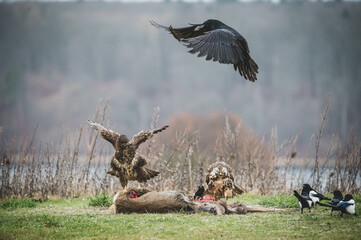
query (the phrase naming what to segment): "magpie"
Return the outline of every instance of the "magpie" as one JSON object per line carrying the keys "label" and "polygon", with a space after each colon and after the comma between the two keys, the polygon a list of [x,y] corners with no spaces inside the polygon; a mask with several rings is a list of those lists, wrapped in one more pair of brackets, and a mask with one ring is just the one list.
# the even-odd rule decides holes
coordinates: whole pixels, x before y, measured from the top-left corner
{"label": "magpie", "polygon": [[150,20],[150,23],[155,27],[165,30],[174,36],[179,41],[183,43],[186,47],[190,48],[189,52],[193,54],[198,53],[198,57],[206,56],[207,61],[212,60],[217,61],[222,64],[233,64],[234,70],[239,72],[245,79],[254,82],[257,80],[258,66],[251,57],[246,39],[234,29],[230,27],[218,20],[210,19],[200,24],[188,24],[192,26],[181,28],[174,28],[171,26],[167,27]]}
{"label": "magpie", "polygon": [[[342,191],[336,190],[333,191],[334,196],[329,203],[330,204],[334,206],[336,206],[343,198],[343,196],[341,192]],[[332,207],[331,210],[331,216],[332,214],[334,209]]]}
{"label": "magpie", "polygon": [[306,185],[310,186],[307,184],[303,184],[302,193],[301,191],[301,196],[305,197],[305,198],[309,197],[309,195],[310,189],[304,186]]}
{"label": "magpie", "polygon": [[298,199],[301,210],[302,215],[303,214],[303,210],[304,208],[308,208],[309,210],[309,212],[311,212],[311,208],[314,204],[309,196],[301,196],[295,189],[294,192],[294,196]]}
{"label": "magpie", "polygon": [[196,200],[202,198],[203,194],[205,191],[205,190],[203,186],[199,186],[198,189],[194,195],[193,199]]}
{"label": "magpie", "polygon": [[344,213],[353,215],[357,216],[356,212],[355,211],[355,202],[352,195],[350,194],[346,194],[344,199],[341,200],[336,206],[322,203],[317,203],[322,206],[331,207],[333,211],[334,210],[338,210],[340,213],[341,217],[342,217]]}
{"label": "magpie", "polygon": [[303,187],[302,194],[306,194],[308,191],[309,195],[309,196],[316,207],[316,203],[318,203],[322,200],[332,200],[319,193],[315,190],[312,188],[311,188],[309,184],[303,184]]}

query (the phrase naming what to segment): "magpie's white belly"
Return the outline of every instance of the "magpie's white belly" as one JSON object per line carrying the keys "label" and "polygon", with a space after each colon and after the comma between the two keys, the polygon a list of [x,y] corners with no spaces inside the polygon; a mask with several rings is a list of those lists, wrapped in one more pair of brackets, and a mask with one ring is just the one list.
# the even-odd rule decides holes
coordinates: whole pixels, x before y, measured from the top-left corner
{"label": "magpie's white belly", "polygon": [[311,199],[313,203],[319,202],[319,198],[317,197],[313,197],[313,194],[318,194],[314,191],[310,191],[309,196]]}
{"label": "magpie's white belly", "polygon": [[346,208],[347,213],[351,214],[355,214],[355,204],[353,201],[354,204],[347,207]]}

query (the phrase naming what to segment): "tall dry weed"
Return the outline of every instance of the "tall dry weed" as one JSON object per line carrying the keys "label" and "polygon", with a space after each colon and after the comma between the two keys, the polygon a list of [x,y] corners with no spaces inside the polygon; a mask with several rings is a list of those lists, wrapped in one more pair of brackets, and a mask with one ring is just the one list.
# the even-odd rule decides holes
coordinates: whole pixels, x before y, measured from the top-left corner
{"label": "tall dry weed", "polygon": [[[321,138],[329,106],[329,101],[322,116],[320,128],[315,138],[311,137],[310,143],[314,143],[314,159],[312,149],[302,157],[298,156],[296,146],[298,135],[282,143],[278,143],[277,128],[272,129],[269,138],[259,137],[243,123],[241,119],[232,114],[220,115],[212,115],[210,122],[203,123],[208,127],[198,125],[206,119],[198,116],[193,119],[190,115],[181,115],[179,121],[173,119],[167,131],[154,137],[139,148],[140,153],[147,158],[149,168],[161,171],[160,175],[143,185],[158,191],[175,190],[189,194],[194,192],[201,185],[205,185],[205,176],[208,166],[216,161],[224,161],[233,167],[236,184],[250,192],[262,194],[270,194],[290,191],[301,186],[305,182],[309,182],[320,190],[331,191],[335,189],[350,192],[360,191],[361,179],[361,145],[353,132],[346,144],[342,144],[336,137],[325,154],[321,154],[320,149]],[[113,193],[121,188],[118,179],[106,174],[114,150],[111,145],[99,137],[98,133],[83,124],[76,131],[63,130],[58,144],[48,143],[35,147],[34,142],[38,125],[37,123],[30,138],[24,137],[10,141],[8,145],[0,146],[1,167],[0,198],[15,196],[20,197],[27,196],[45,198],[51,195],[69,197],[106,192]],[[95,114],[91,119],[112,129],[107,120],[108,102],[106,101],[97,107]],[[155,107],[150,129],[158,128],[160,109]]]}

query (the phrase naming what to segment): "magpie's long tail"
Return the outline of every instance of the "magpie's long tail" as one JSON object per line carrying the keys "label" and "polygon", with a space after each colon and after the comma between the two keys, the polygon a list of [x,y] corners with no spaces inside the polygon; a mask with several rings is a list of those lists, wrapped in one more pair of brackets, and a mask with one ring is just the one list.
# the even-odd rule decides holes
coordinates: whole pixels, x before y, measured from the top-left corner
{"label": "magpie's long tail", "polygon": [[293,194],[300,202],[302,200],[302,196],[295,190],[294,189],[294,194]]}
{"label": "magpie's long tail", "polygon": [[170,126],[167,125],[165,126],[164,126],[160,128],[153,130],[153,134],[155,134],[161,132]]}
{"label": "magpie's long tail", "polygon": [[337,207],[333,205],[326,204],[319,202],[317,202],[315,203],[321,206],[329,207],[333,209],[337,209]]}

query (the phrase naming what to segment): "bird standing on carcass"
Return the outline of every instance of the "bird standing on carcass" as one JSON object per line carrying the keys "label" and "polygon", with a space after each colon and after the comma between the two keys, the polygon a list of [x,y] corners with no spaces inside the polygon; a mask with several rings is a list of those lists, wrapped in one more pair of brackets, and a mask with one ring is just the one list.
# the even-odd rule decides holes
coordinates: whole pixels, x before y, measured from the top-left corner
{"label": "bird standing on carcass", "polygon": [[230,166],[224,162],[216,162],[211,164],[208,170],[206,177],[206,183],[208,187],[204,195],[212,195],[214,199],[225,198],[227,199],[232,197],[237,194],[241,194],[245,191],[239,187],[235,185],[232,170]]}
{"label": "bird standing on carcass", "polygon": [[193,197],[194,200],[198,200],[202,198],[205,191],[205,190],[203,186],[199,186],[197,191],[195,193]]}
{"label": "bird standing on carcass", "polygon": [[145,182],[150,179],[158,175],[159,172],[144,167],[147,163],[146,159],[140,155],[136,155],[136,151],[140,144],[151,138],[155,134],[164,130],[169,126],[165,126],[161,128],[149,131],[142,131],[137,134],[130,140],[125,135],[121,135],[114,131],[107,129],[103,126],[97,123],[88,120],[88,124],[93,128],[97,130],[103,138],[112,144],[115,149],[115,153],[111,161],[111,171],[107,172],[110,175],[118,177],[123,188],[125,193],[127,190],[127,185],[128,181],[138,181],[138,188],[140,188],[140,183]]}

